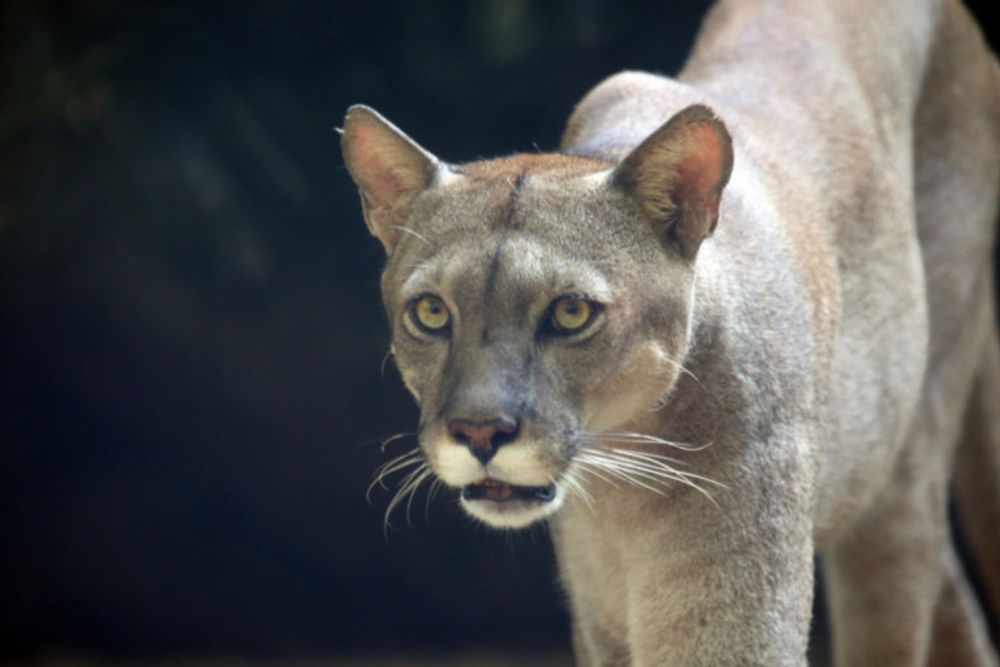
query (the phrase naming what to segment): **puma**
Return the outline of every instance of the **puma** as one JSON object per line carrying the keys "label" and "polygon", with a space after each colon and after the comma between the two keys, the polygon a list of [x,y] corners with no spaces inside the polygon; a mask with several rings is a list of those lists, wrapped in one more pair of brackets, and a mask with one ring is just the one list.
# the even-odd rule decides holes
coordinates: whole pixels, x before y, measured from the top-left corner
{"label": "puma", "polygon": [[985,620],[955,550],[946,515],[951,490],[990,605],[1000,605],[1000,360],[992,263],[1000,185],[1000,70],[971,17],[957,0],[730,0],[711,9],[687,63],[676,79],[631,71],[612,76],[587,94],[570,117],[559,153],[520,155],[462,165],[443,163],[367,106],[349,108],[340,137],[347,168],[359,188],[366,223],[388,253],[381,286],[393,333],[392,351],[404,381],[421,406],[418,449],[394,466],[414,465],[406,491],[433,475],[458,491],[467,513],[494,527],[513,528],[548,521],[571,606],[575,652],[580,665],[805,665],[816,552],[822,555],[837,665],[998,665]]}

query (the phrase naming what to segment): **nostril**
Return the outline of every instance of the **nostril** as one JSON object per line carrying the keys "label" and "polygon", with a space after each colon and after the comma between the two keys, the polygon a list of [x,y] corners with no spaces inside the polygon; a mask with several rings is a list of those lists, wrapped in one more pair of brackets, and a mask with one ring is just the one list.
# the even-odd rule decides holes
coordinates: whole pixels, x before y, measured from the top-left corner
{"label": "nostril", "polygon": [[498,448],[513,441],[517,438],[519,431],[519,424],[513,420],[507,419],[502,425],[498,425],[495,432],[492,437],[492,443],[494,448]]}
{"label": "nostril", "polygon": [[448,431],[452,438],[458,443],[467,445],[470,444],[469,437],[463,427],[457,422],[452,421],[448,425]]}

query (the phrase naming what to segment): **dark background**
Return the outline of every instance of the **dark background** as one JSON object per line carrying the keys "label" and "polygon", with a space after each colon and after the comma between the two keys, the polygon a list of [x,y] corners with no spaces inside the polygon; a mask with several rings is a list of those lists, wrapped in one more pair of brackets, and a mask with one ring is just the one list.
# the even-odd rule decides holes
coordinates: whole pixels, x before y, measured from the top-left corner
{"label": "dark background", "polygon": [[383,252],[367,232],[333,132],[352,102],[372,104],[445,161],[465,161],[507,152],[554,149],[571,105],[600,79],[625,67],[675,73],[692,42],[705,4],[599,0],[341,3],[303,1],[147,4],[98,0],[69,3],[22,1],[0,5],[0,518],[4,536],[0,559],[0,659],[70,651],[119,657],[234,654],[255,657],[568,645],[568,623],[545,531],[500,535],[470,523],[446,494],[425,509],[422,495],[414,505],[412,528],[398,510],[386,538],[381,517],[391,494],[378,489],[367,503],[364,492],[378,463],[416,444],[410,437],[379,451],[381,438],[414,428],[417,413],[390,364],[379,372],[389,340],[376,286]]}

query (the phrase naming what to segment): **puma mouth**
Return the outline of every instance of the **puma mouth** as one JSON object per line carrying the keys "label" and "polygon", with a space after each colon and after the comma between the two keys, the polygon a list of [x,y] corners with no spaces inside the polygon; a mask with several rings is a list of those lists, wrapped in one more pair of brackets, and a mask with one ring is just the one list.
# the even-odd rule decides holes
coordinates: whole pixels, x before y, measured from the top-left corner
{"label": "puma mouth", "polygon": [[552,501],[556,496],[556,487],[554,483],[544,486],[522,486],[510,484],[491,478],[485,478],[479,482],[467,485],[462,489],[462,498],[466,501],[486,500],[501,503],[516,501],[540,502],[547,503]]}
{"label": "puma mouth", "polygon": [[503,529],[522,528],[544,519],[559,510],[565,499],[565,491],[554,483],[542,486],[529,486],[517,485],[487,477],[477,482],[463,486],[461,496],[461,505],[468,514],[493,527]]}

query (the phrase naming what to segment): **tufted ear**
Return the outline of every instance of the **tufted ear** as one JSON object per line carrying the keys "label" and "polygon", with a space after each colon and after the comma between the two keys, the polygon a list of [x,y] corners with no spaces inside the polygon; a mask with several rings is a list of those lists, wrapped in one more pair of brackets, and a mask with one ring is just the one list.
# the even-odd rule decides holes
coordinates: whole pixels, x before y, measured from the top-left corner
{"label": "tufted ear", "polygon": [[692,105],[679,112],[648,137],[621,162],[614,172],[613,182],[627,192],[653,222],[663,225],[665,234],[677,243],[685,257],[693,258],[703,240],[714,231],[718,219],[721,194],[731,174],[733,162],[732,140],[725,126],[707,106]]}
{"label": "tufted ear", "polygon": [[446,169],[438,160],[374,110],[361,104],[348,108],[341,134],[341,147],[346,166],[360,192],[364,217],[371,233],[381,241],[387,253],[391,254],[401,234],[409,206],[415,197],[438,180]]}

